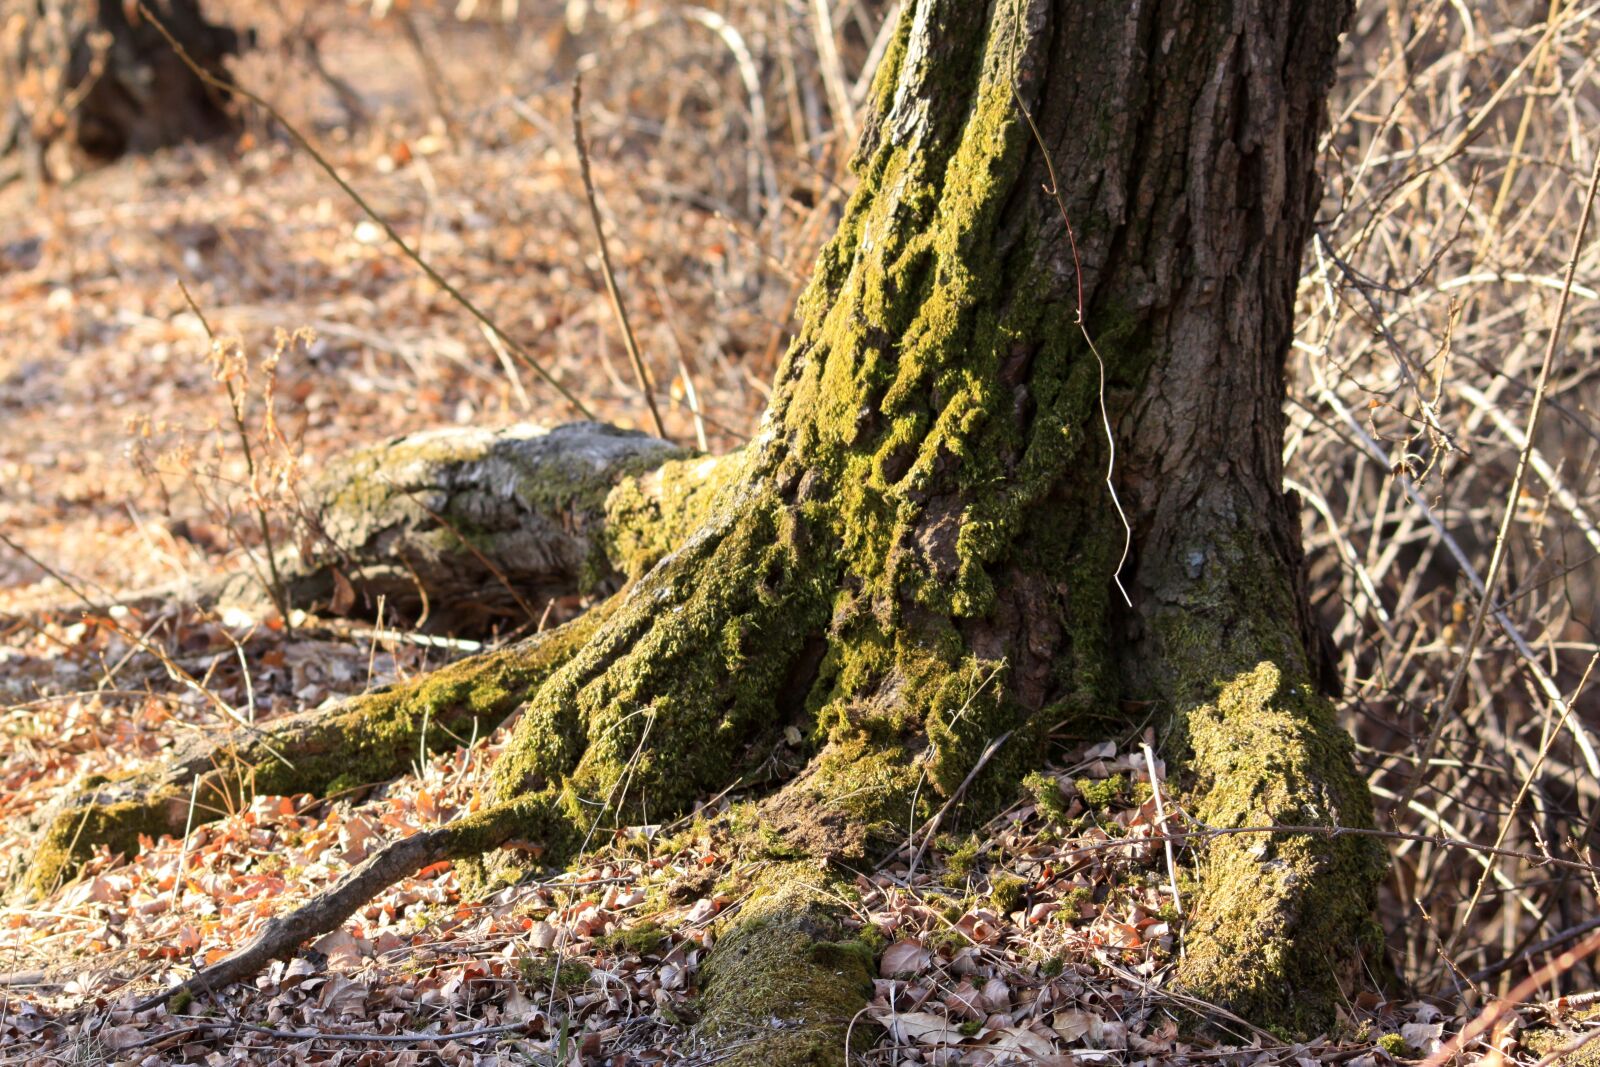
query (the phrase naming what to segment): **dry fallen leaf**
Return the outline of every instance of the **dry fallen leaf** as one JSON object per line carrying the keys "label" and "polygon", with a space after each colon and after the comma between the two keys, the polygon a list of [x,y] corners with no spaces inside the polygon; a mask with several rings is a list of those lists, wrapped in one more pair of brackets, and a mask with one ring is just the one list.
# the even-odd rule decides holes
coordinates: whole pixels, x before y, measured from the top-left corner
{"label": "dry fallen leaf", "polygon": [[898,1013],[888,1012],[872,1016],[882,1025],[901,1043],[934,1044],[950,1044],[960,1042],[964,1037],[957,1024],[946,1016],[927,1012],[914,1012]]}
{"label": "dry fallen leaf", "polygon": [[1421,1052],[1431,1054],[1439,1048],[1444,1027],[1441,1022],[1414,1022],[1403,1024],[1400,1029],[1400,1034],[1407,1044]]}
{"label": "dry fallen leaf", "polygon": [[1069,1043],[1093,1035],[1097,1035],[1102,1021],[1099,1016],[1088,1012],[1076,1010],[1067,1010],[1054,1013],[1051,1022],[1051,1028],[1061,1039]]}
{"label": "dry fallen leaf", "polygon": [[916,941],[907,939],[895,943],[885,950],[880,965],[880,974],[886,978],[901,974],[919,974],[926,970],[932,959],[932,953]]}

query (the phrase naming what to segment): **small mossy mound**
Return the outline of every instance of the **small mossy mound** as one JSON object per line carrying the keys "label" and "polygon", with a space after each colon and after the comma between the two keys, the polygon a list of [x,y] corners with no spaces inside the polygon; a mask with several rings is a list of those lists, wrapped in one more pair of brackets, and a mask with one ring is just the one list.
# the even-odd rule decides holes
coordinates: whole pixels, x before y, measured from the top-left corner
{"label": "small mossy mound", "polygon": [[581,991],[588,982],[592,971],[591,967],[582,960],[540,956],[523,956],[518,959],[517,966],[518,976],[530,992],[548,992],[553,989],[569,994]]}
{"label": "small mossy mound", "polygon": [[[1249,1019],[1275,1019],[1294,1032],[1312,1033],[1327,1026],[1330,1006],[1340,1001],[1341,985],[1357,977],[1349,972],[1352,961],[1381,954],[1382,934],[1373,921],[1376,887],[1386,868],[1383,850],[1371,836],[1243,833],[1211,841],[1200,860],[1200,893],[1193,910],[1180,977],[1192,993],[1221,1001]],[[1331,704],[1306,685],[1288,682],[1275,664],[1264,662],[1222,685],[1214,702],[1189,712],[1185,725],[1193,754],[1188,766],[1201,781],[1194,815],[1203,826],[1371,826],[1371,813],[1363,783],[1355,773],[1348,737],[1336,728]],[[1365,940],[1353,953],[1347,944],[1353,934]]]}
{"label": "small mossy mound", "polygon": [[1099,780],[1085,777],[1076,779],[1074,784],[1078,792],[1088,806],[1102,812],[1121,798],[1128,788],[1127,775],[1119,773],[1109,778]]}
{"label": "small mossy mound", "polygon": [[166,834],[182,833],[188,801],[174,790],[164,790],[142,802],[93,803],[69,807],[56,815],[38,841],[19,888],[24,899],[40,899],[63,885],[94,853],[96,846],[105,846],[113,855],[136,856],[141,848],[141,837],[154,839]]}
{"label": "small mossy mound", "polygon": [[[828,878],[819,868],[805,864],[784,864],[770,869],[760,878],[738,912],[721,927],[717,943],[704,968],[704,1012],[697,1031],[719,1047],[734,1051],[724,1063],[734,1067],[792,1067],[837,1064],[846,1061],[845,1039],[851,1023],[872,996],[873,949],[843,928],[839,901],[825,890]],[[853,1037],[859,1049],[869,1048],[873,1035],[858,1024]]]}
{"label": "small mossy mound", "polygon": [[[1532,1028],[1523,1036],[1522,1043],[1527,1050],[1542,1059],[1555,1056],[1583,1039],[1590,1032],[1580,1024],[1591,1023],[1600,1016],[1600,1008],[1587,1008],[1551,1019],[1548,1024]],[[1600,1041],[1590,1041],[1557,1057],[1556,1061],[1564,1067],[1600,1067]]]}
{"label": "small mossy mound", "polygon": [[646,955],[660,950],[668,943],[669,933],[656,922],[650,921],[634,926],[624,927],[596,937],[592,943],[595,950],[615,954]]}
{"label": "small mossy mound", "polygon": [[1388,1033],[1378,1038],[1377,1046],[1393,1058],[1408,1058],[1414,1053],[1402,1035],[1395,1033]]}

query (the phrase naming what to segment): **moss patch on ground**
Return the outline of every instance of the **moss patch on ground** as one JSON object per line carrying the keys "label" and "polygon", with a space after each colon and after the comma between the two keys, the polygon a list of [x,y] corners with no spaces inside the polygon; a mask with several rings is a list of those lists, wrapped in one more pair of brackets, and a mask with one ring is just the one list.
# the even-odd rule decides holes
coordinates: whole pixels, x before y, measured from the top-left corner
{"label": "moss patch on ground", "polygon": [[[719,926],[717,945],[704,966],[704,1010],[698,1033],[734,1053],[724,1062],[738,1067],[790,1067],[843,1063],[847,1029],[872,995],[873,948],[847,932],[839,920],[844,908],[827,889],[827,876],[818,868],[804,864],[786,864],[767,870],[733,917]],[[857,1026],[861,1049],[869,1048],[873,1036]]]}

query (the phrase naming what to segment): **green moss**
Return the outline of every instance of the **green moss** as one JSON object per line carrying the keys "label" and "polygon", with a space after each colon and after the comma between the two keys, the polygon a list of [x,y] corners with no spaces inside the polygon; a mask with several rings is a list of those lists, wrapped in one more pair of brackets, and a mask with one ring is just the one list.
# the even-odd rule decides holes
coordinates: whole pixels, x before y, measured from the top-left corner
{"label": "green moss", "polygon": [[1018,909],[1023,903],[1028,883],[1024,879],[1010,875],[1000,875],[992,879],[989,900],[999,914],[1008,915]]}
{"label": "green moss", "polygon": [[587,985],[592,971],[588,964],[576,958],[522,956],[517,961],[518,974],[524,986],[534,991],[555,989],[564,993],[577,993]]}
{"label": "green moss", "polygon": [[667,462],[653,470],[619,481],[606,498],[604,531],[601,541],[610,565],[630,579],[636,579],[704,523],[726,489],[737,484],[743,460],[738,453],[720,457],[697,456]]}
{"label": "green moss", "polygon": [[1059,898],[1061,906],[1061,913],[1065,915],[1069,922],[1074,921],[1079,918],[1082,910],[1085,905],[1092,903],[1093,895],[1091,890],[1082,886],[1075,886]]}
{"label": "green moss", "polygon": [[684,546],[674,558],[679,567],[656,570],[639,583],[604,628],[532,696],[494,773],[491,794],[500,801],[533,790],[554,789],[568,817],[577,825],[625,825],[688,809],[697,796],[727,786],[758,751],[771,750],[785,725],[771,713],[807,638],[824,620],[827,603],[793,551],[777,538],[783,508],[769,497]]}
{"label": "green moss", "polygon": [[[733,918],[718,927],[716,946],[703,967],[704,1009],[698,1033],[733,1053],[727,1062],[743,1067],[788,1067],[803,1064],[833,1064],[839,1062],[847,1028],[871,995],[873,970],[872,948],[847,936],[840,921],[843,910],[826,890],[826,876],[817,868],[804,865],[781,865],[764,875]],[[867,1047],[872,1037],[857,1024],[855,1036]]]}
{"label": "green moss", "polygon": [[981,843],[975,835],[969,835],[960,845],[948,853],[945,858],[946,866],[951,872],[964,877],[977,869]]}
{"label": "green moss", "polygon": [[71,878],[100,845],[131,860],[141,851],[140,837],[155,839],[163,835],[182,835],[189,801],[175,790],[165,790],[146,802],[128,801],[104,803],[93,801],[61,811],[53,818],[35,844],[32,858],[18,888],[25,899],[38,899],[50,894]]}
{"label": "green moss", "polygon": [[1059,822],[1063,822],[1067,819],[1068,808],[1059,782],[1054,776],[1035,771],[1029,773],[1023,780],[1023,785],[1041,813]]}
{"label": "green moss", "polygon": [[1397,1033],[1387,1033],[1378,1038],[1376,1045],[1394,1058],[1407,1058],[1413,1054],[1411,1048],[1402,1036]]}
{"label": "green moss", "polygon": [[[1588,1031],[1579,1025],[1582,1021],[1593,1020],[1600,1012],[1596,1009],[1585,1009],[1563,1014],[1558,1022],[1530,1028],[1523,1036],[1522,1043],[1532,1055],[1543,1059],[1582,1039]],[[1597,1067],[1600,1063],[1600,1043],[1591,1041],[1555,1061],[1566,1067]]]}
{"label": "green moss", "polygon": [[599,951],[621,954],[645,955],[657,952],[667,941],[667,932],[657,923],[647,922],[634,926],[624,927],[595,938],[591,944]]}
{"label": "green moss", "polygon": [[[1200,866],[1200,890],[1191,915],[1181,975],[1198,995],[1225,1003],[1251,1019],[1276,1019],[1298,1032],[1324,1028],[1344,983],[1363,978],[1343,969],[1362,956],[1347,949],[1351,945],[1376,958],[1381,951],[1381,935],[1371,923],[1376,887],[1386,868],[1383,850],[1368,836],[1272,835],[1222,837],[1210,843]],[[1199,823],[1215,826],[1308,825],[1370,826],[1371,813],[1366,791],[1354,769],[1350,742],[1334,720],[1332,706],[1304,683],[1286,680],[1276,665],[1264,662],[1222,685],[1215,700],[1187,714],[1187,736],[1194,752],[1189,764],[1200,779],[1192,807]]]}
{"label": "green moss", "polygon": [[1079,794],[1090,808],[1100,811],[1105,811],[1123,797],[1128,788],[1128,780],[1125,774],[1119,773],[1109,778],[1100,780],[1083,777],[1074,780],[1074,784]]}

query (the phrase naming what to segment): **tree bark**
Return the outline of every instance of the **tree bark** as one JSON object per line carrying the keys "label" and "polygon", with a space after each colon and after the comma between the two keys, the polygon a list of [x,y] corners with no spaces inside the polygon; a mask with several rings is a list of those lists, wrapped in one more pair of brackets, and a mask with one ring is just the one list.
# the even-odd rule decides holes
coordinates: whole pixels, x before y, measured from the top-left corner
{"label": "tree bark", "polygon": [[[63,145],[93,160],[109,160],[128,152],[143,152],[178,143],[227,135],[237,122],[218,92],[201,83],[134,5],[117,0],[3,0],[0,4],[0,71],[9,85],[0,88],[7,112],[0,115],[0,154],[21,148],[35,168],[42,169],[51,146]],[[146,0],[148,7],[198,65],[225,80],[224,58],[238,53],[246,39],[233,29],[208,21],[196,0]],[[61,161],[49,172],[66,169],[70,174],[71,165]]]}
{"label": "tree bark", "polygon": [[[1299,260],[1318,195],[1313,155],[1347,3],[1342,0],[1171,0],[1133,5],[1052,0],[913,0],[879,74],[856,166],[861,181],[800,305],[800,334],[779,369],[770,409],[756,437],[709,488],[702,523],[611,604],[608,617],[528,694],[470,842],[539,841],[547,863],[571,858],[598,816],[621,825],[666,817],[733,783],[764,792],[767,824],[816,861],[858,860],[955,794],[973,818],[1011,797],[1061,722],[1080,734],[1128,730],[1127,706],[1163,711],[1196,818],[1209,825],[1370,825],[1370,801],[1319,682],[1324,664],[1302,585],[1296,513],[1281,488],[1283,374]],[[1278,834],[1219,838],[1203,855],[1180,976],[1190,992],[1261,1022],[1308,1030],[1324,1024],[1374,941],[1370,916],[1382,855],[1368,837]],[[751,1027],[738,1062],[809,1062],[839,1042]],[[708,1017],[735,1032],[736,992],[762,982],[724,956],[708,994]],[[805,930],[814,922],[778,901],[749,909],[773,930]],[[845,1026],[850,1005],[836,1001],[818,1026]],[[472,869],[492,879],[511,859],[503,851]],[[759,929],[733,928],[720,941],[760,944]],[[784,744],[786,727],[802,731],[804,752]],[[993,740],[1005,740],[967,785]]]}

